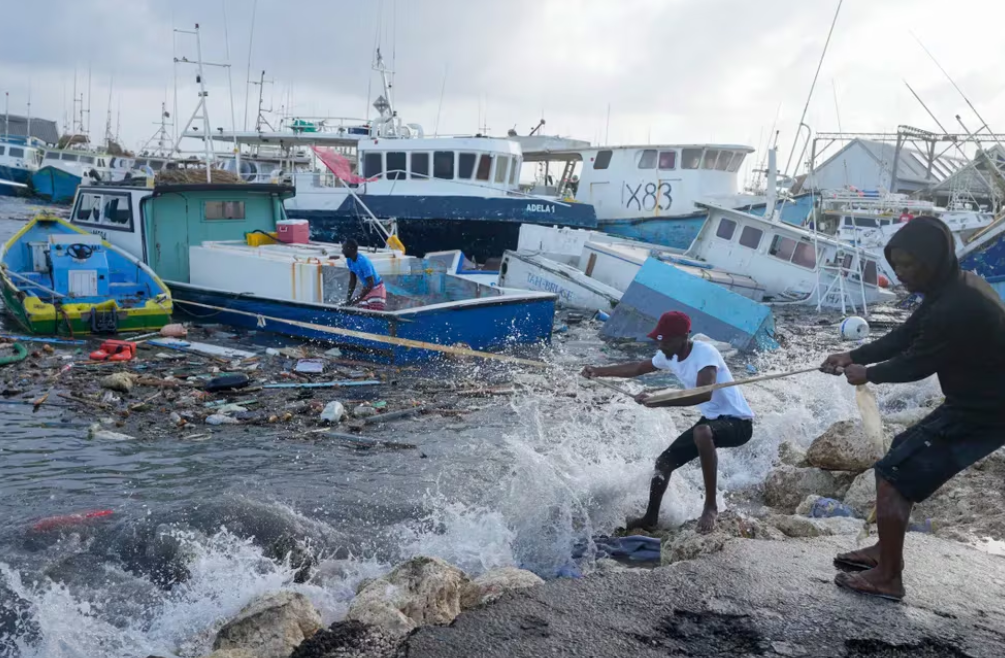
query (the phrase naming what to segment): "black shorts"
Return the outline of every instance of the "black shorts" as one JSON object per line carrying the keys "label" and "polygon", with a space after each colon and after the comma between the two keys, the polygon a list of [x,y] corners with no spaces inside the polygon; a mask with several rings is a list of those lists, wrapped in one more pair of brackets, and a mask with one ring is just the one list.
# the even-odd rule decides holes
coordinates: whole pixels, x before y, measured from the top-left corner
{"label": "black shorts", "polygon": [[736,447],[741,446],[748,442],[752,436],[752,420],[727,416],[723,416],[713,419],[707,419],[703,417],[692,427],[683,433],[661,454],[656,463],[657,471],[666,472],[676,469],[698,457],[698,450],[694,440],[694,429],[705,424],[712,430],[714,444],[717,448],[724,447]]}
{"label": "black shorts", "polygon": [[890,450],[875,466],[876,472],[909,500],[916,503],[924,501],[955,475],[1005,445],[1005,426],[980,425],[961,418],[942,405],[917,424],[895,437]]}

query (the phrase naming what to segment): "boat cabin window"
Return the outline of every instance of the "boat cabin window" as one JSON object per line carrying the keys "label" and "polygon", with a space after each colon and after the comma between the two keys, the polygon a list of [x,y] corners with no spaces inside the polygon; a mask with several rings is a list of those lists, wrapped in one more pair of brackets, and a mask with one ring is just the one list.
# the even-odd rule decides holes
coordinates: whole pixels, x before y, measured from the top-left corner
{"label": "boat cabin window", "polygon": [[756,250],[758,247],[764,231],[751,226],[745,226],[742,231],[739,240],[740,245]]}
{"label": "boat cabin window", "polygon": [[509,181],[510,185],[516,185],[518,173],[521,167],[521,162],[519,158],[514,158],[512,164],[510,171],[510,177]]}
{"label": "boat cabin window", "polygon": [[872,285],[877,285],[877,269],[876,262],[871,260],[864,260],[863,277],[863,282]]}
{"label": "boat cabin window", "polygon": [[81,194],[76,212],[74,216],[75,220],[84,221],[98,218],[101,196],[96,194]]}
{"label": "boat cabin window", "polygon": [[102,167],[106,167],[107,165],[105,159],[101,158],[97,158],[97,166]]}
{"label": "boat cabin window", "polygon": [[129,198],[113,196],[106,199],[104,206],[104,211],[103,216],[109,223],[120,225],[129,224],[131,217],[129,205]]}
{"label": "boat cabin window", "polygon": [[718,171],[726,171],[732,159],[733,152],[724,150],[719,152],[718,160],[716,160],[715,169]]}
{"label": "boat cabin window", "polygon": [[728,166],[727,170],[730,172],[738,172],[745,158],[746,154],[742,152],[734,152],[731,160]]}
{"label": "boat cabin window", "polygon": [[672,170],[676,168],[676,158],[677,152],[672,150],[670,151],[659,151],[658,169],[662,170]]}
{"label": "boat cabin window", "polygon": [[812,243],[805,241],[800,241],[797,245],[792,259],[792,263],[813,270],[816,266],[816,251],[815,247]]}
{"label": "boat cabin window", "polygon": [[796,246],[796,241],[779,235],[775,235],[768,253],[777,258],[784,261],[790,261]]}
{"label": "boat cabin window", "polygon": [[73,214],[73,223],[85,226],[92,226],[106,229],[131,232],[133,228],[133,221],[129,196],[124,194],[112,194],[107,192],[103,194],[93,193],[83,193],[79,195],[77,207]]}
{"label": "boat cabin window", "polygon": [[44,159],[47,160],[59,160],[60,156],[60,152],[46,152]]}
{"label": "boat cabin window", "polygon": [[497,160],[495,178],[495,183],[505,183],[508,171],[509,159],[507,156],[500,156],[495,159]]}
{"label": "boat cabin window", "polygon": [[848,226],[849,227],[854,226],[854,222],[853,218],[849,216],[844,216],[843,221],[844,226]]}
{"label": "boat cabin window", "polygon": [[245,203],[242,201],[206,201],[204,204],[204,216],[206,220],[220,220],[245,219]]}
{"label": "boat cabin window", "polygon": [[152,160],[149,165],[153,171],[158,171],[162,169],[165,162]]}
{"label": "boat cabin window", "polygon": [[702,150],[697,148],[686,148],[682,150],[682,169],[698,169],[701,161]]}
{"label": "boat cabin window", "polygon": [[458,159],[458,178],[461,179],[470,180],[473,175],[477,155],[473,153],[460,153]]}
{"label": "boat cabin window", "polygon": [[390,180],[400,180],[405,178],[407,165],[406,153],[402,152],[386,152],[386,178]]}
{"label": "boat cabin window", "polygon": [[596,156],[594,160],[593,169],[598,170],[607,169],[610,164],[613,152],[610,150],[602,150],[597,152]]}
{"label": "boat cabin window", "polygon": [[733,221],[722,217],[719,222],[716,233],[716,236],[727,241],[732,240],[737,224]]}
{"label": "boat cabin window", "polygon": [[79,160],[83,163],[88,164],[93,164],[96,162],[95,161],[94,157],[88,156],[80,156]]}
{"label": "boat cabin window", "polygon": [[711,170],[715,168],[715,164],[719,154],[719,150],[715,149],[707,149],[705,152],[701,168],[707,170]]}
{"label": "boat cabin window", "polygon": [[480,157],[476,174],[477,180],[488,181],[490,176],[493,157],[489,154],[482,154]]}
{"label": "boat cabin window", "polygon": [[412,152],[411,155],[411,169],[410,178],[414,180],[429,180],[429,153]]}
{"label": "boat cabin window", "polygon": [[379,152],[369,152],[364,154],[364,178],[372,178],[382,175],[383,171],[383,154]]}
{"label": "boat cabin window", "polygon": [[638,169],[655,169],[657,162],[657,151],[654,149],[646,149],[641,152],[638,163]]}
{"label": "boat cabin window", "polygon": [[0,155],[4,155],[5,153],[5,148],[4,146],[0,146]]}
{"label": "boat cabin window", "polygon": [[61,158],[61,160],[66,161],[77,161],[79,157],[75,154],[70,154],[64,153]]}
{"label": "boat cabin window", "polygon": [[10,147],[8,154],[9,156],[15,158],[24,158],[24,149],[16,147]]}
{"label": "boat cabin window", "polygon": [[454,177],[454,151],[436,151],[433,156],[433,165],[434,177],[438,179],[443,179],[452,180]]}

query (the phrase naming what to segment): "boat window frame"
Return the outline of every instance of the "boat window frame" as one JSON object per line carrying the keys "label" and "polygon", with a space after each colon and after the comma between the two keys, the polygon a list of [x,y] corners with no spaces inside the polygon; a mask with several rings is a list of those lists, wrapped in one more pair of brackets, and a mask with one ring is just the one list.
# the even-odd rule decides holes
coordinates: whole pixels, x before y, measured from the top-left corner
{"label": "boat window frame", "polygon": [[658,158],[658,149],[643,149],[639,151],[639,155],[637,161],[637,168],[641,170],[653,170],[657,168]]}
{"label": "boat window frame", "polygon": [[[363,154],[363,178],[370,179],[377,177],[382,177],[385,169],[384,164],[384,153],[381,151],[365,151]],[[371,164],[379,164],[377,170],[373,171],[370,170]]]}
{"label": "boat window frame", "polygon": [[609,168],[613,154],[613,150],[609,149],[605,149],[597,152],[593,162],[593,170],[604,170]]}
{"label": "boat window frame", "polygon": [[493,179],[495,184],[505,185],[507,180],[510,158],[509,156],[501,155],[495,156],[495,171]]}
{"label": "boat window frame", "polygon": [[878,286],[878,263],[872,259],[860,259],[860,275],[862,278],[862,282],[866,285]]}
{"label": "boat window frame", "polygon": [[[432,167],[434,179],[443,180],[454,180],[456,172],[456,152],[451,150],[448,151],[445,150],[441,151],[434,151]],[[442,172],[438,171],[441,166],[449,161],[449,172]]]}
{"label": "boat window frame", "polygon": [[[430,171],[431,157],[430,152],[426,151],[414,151],[409,154],[409,180],[415,180],[428,181],[430,177],[429,169]],[[417,172],[416,163],[417,158],[424,161],[424,165],[419,167]]]}
{"label": "boat window frame", "polygon": [[735,151],[732,158],[729,163],[727,169],[728,173],[735,173],[739,171],[745,159],[747,154],[741,151]]}
{"label": "boat window frame", "polygon": [[[759,247],[764,235],[764,230],[754,226],[748,225],[744,225],[740,233],[740,236],[738,240],[739,245],[756,251]],[[749,244],[745,243],[745,239],[749,232],[752,234],[756,233],[756,240],[752,246]]]}
{"label": "boat window frame", "polygon": [[[721,217],[716,227],[715,238],[728,242],[732,242],[735,235],[738,224],[736,220],[731,219],[727,217]],[[724,236],[720,233],[727,222],[730,226],[728,236]]]}
{"label": "boat window frame", "polygon": [[[777,259],[783,262],[790,262],[799,241],[780,233],[773,233],[771,243],[767,251],[768,255]],[[787,241],[792,243],[791,249],[785,257],[780,256],[781,246],[781,241]]]}
{"label": "boat window frame", "polygon": [[[683,148],[681,156],[681,168],[687,170],[697,170],[701,169],[701,164],[703,160],[703,155],[704,149],[700,148]],[[693,160],[693,165],[689,165],[689,158]]]}
{"label": "boat window frame", "polygon": [[0,145],[0,156],[6,155],[5,154],[6,148],[4,145]]}
{"label": "boat window frame", "polygon": [[714,170],[719,171],[726,172],[733,156],[733,151],[726,149],[721,149],[714,165]]}
{"label": "boat window frame", "polygon": [[[721,149],[709,148],[708,149],[704,149],[702,157],[700,169],[705,170],[714,171],[716,162]],[[711,166],[708,166],[710,158],[711,160]]]}
{"label": "boat window frame", "polygon": [[458,180],[470,180],[473,178],[475,169],[478,159],[478,154],[474,152],[457,152],[457,159],[456,176]]}
{"label": "boat window frame", "polygon": [[[103,191],[99,192],[81,192],[71,212],[71,224],[96,229],[101,231],[108,230],[131,233],[135,232],[135,211],[131,194],[118,192]],[[106,197],[125,198],[129,213],[129,221],[123,224],[107,222],[104,214],[106,205]],[[85,195],[96,196],[100,200],[97,206],[99,210],[99,217],[98,221],[88,220],[81,220],[77,218],[79,202]]]}
{"label": "boat window frame", "polygon": [[60,161],[61,153],[57,151],[46,151],[43,160],[49,160]]}
{"label": "boat window frame", "polygon": [[[483,182],[489,182],[491,179],[492,168],[494,164],[494,154],[488,153],[481,153],[479,156],[477,165],[475,171],[475,180]],[[487,162],[487,166],[482,167],[484,162]]]}
{"label": "boat window frame", "polygon": [[79,160],[79,156],[75,154],[67,153],[62,153],[60,159],[61,161],[76,162]]}
{"label": "boat window frame", "polygon": [[10,146],[7,151],[8,157],[14,158],[18,158],[23,160],[25,157],[25,149],[22,147],[14,146]]}
{"label": "boat window frame", "polygon": [[522,166],[522,161],[518,156],[513,156],[510,169],[509,184],[511,186],[517,185],[518,181],[518,175]]}
{"label": "boat window frame", "polygon": [[[670,149],[672,150],[659,151],[657,161],[657,166],[660,171],[672,171],[676,169],[677,159],[677,149]],[[669,166],[664,166],[664,156],[669,156]]]}
{"label": "boat window frame", "polygon": [[[384,153],[385,159],[385,167],[384,176],[386,180],[403,180],[407,178],[408,157],[408,153],[404,151],[388,151]],[[401,157],[401,167],[392,167],[391,162],[392,155],[396,158],[399,156]]]}
{"label": "boat window frame", "polygon": [[[207,222],[226,221],[243,221],[247,219],[245,201],[241,200],[212,199],[202,201],[202,219]],[[210,204],[214,204],[212,208],[216,209],[216,204],[220,204],[220,216],[215,216],[211,217],[209,212]],[[240,214],[238,217],[233,209],[240,208]]]}
{"label": "boat window frame", "polygon": [[[807,239],[799,239],[797,243],[790,261],[794,265],[812,271],[816,269],[817,265],[817,251],[815,245]],[[804,258],[808,249],[812,256],[812,265],[808,265],[805,260],[797,262],[797,258]]]}

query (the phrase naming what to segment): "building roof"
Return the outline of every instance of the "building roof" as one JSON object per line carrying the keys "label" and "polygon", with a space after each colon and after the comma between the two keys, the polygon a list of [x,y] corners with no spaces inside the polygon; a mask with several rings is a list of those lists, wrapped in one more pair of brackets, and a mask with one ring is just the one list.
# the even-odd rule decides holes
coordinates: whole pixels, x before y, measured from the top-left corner
{"label": "building roof", "polygon": [[[56,145],[59,140],[59,131],[55,121],[31,117],[31,136],[38,139],[47,144]],[[24,116],[9,114],[0,114],[0,135],[6,134],[23,137],[27,136],[28,118]]]}
{"label": "building roof", "polygon": [[[994,174],[988,171],[988,163],[982,158],[975,158],[931,189],[935,192],[951,192],[956,190],[979,197],[990,197],[1001,193],[1001,187],[999,186],[996,193],[991,186],[995,183]],[[1005,175],[1005,147],[995,144],[984,151],[997,166]]]}
{"label": "building roof", "polygon": [[[939,183],[967,165],[968,161],[964,158],[953,156],[946,153],[937,154],[933,161],[930,176],[927,170],[927,156],[920,151],[905,144],[901,148],[896,170],[898,182],[908,182],[927,186]],[[815,168],[818,172],[831,164],[838,161],[843,154],[854,147],[860,148],[877,162],[888,172],[892,174],[894,156],[896,149],[895,144],[857,138],[850,141],[837,152]]]}

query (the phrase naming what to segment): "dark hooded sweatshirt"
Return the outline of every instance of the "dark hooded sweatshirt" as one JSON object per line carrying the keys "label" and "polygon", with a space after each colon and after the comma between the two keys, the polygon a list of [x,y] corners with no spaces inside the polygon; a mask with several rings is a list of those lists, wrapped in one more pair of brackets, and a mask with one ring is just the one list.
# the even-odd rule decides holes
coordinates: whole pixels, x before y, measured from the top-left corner
{"label": "dark hooded sweatshirt", "polygon": [[852,362],[863,365],[878,364],[867,369],[869,381],[875,383],[896,383],[917,381],[937,373],[948,409],[959,414],[961,419],[981,424],[1005,424],[1005,308],[1000,297],[983,279],[972,273],[961,271],[955,253],[952,235],[944,223],[932,217],[920,217],[911,221],[892,237],[884,252],[889,262],[892,249],[899,248],[930,268],[934,275],[921,304],[905,323],[881,338],[851,352]]}

